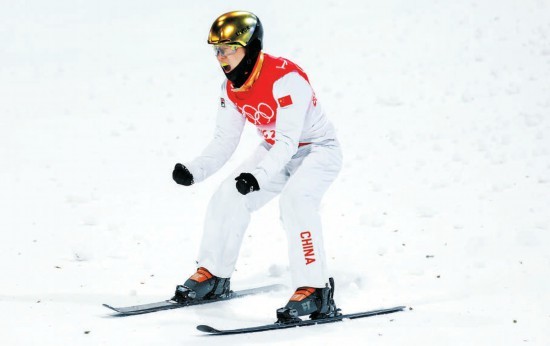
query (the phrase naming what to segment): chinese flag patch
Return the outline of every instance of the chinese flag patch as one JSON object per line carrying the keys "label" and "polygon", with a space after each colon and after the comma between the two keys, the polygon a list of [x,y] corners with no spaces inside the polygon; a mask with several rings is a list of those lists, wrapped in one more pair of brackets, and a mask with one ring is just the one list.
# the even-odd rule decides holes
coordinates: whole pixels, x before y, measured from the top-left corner
{"label": "chinese flag patch", "polygon": [[286,96],[279,98],[278,101],[279,106],[282,108],[292,105],[293,103],[292,99],[290,95],[286,95]]}

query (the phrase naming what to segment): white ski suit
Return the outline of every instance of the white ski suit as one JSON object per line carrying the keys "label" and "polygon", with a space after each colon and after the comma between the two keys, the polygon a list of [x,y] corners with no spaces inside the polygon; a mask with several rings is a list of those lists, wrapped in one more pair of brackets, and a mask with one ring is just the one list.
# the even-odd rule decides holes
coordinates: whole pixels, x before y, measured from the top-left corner
{"label": "white ski suit", "polygon": [[[342,155],[333,126],[328,120],[310,85],[306,74],[296,65],[288,60],[261,53],[252,74],[256,79],[249,90],[233,90],[231,82],[225,81],[222,85],[214,138],[198,157],[185,165],[193,175],[195,184],[202,181],[222,167],[234,152],[239,142],[246,120],[254,124],[264,139],[254,152],[238,169],[235,174],[228,177],[212,197],[209,203],[204,224],[204,231],[197,261],[199,266],[207,268],[212,274],[221,277],[230,277],[235,268],[240,247],[252,213],[280,194],[280,214],[283,226],[287,233],[289,258],[292,278],[294,286],[324,287],[328,280],[328,276],[319,208],[322,197],[341,169]],[[242,172],[251,173],[257,180],[261,190],[242,195],[235,187],[235,177]]]}

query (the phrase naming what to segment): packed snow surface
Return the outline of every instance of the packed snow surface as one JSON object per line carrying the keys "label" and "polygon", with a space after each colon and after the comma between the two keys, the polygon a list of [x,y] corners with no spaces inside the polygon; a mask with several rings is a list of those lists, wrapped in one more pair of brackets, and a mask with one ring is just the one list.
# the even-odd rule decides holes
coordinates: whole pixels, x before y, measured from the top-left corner
{"label": "packed snow surface", "polygon": [[[3,0],[0,5],[0,338],[3,345],[248,345],[262,344],[285,345],[550,345],[550,2],[545,0],[464,1],[408,0],[372,1],[143,1]],[[288,269],[285,234],[280,225],[276,199],[253,216],[231,284],[236,289],[282,282],[288,289],[233,301],[126,318],[115,318],[100,304],[127,305],[163,300],[193,272],[207,201],[219,185],[260,141],[248,124],[237,153],[219,173],[192,188],[176,185],[171,178],[173,165],[196,157],[212,136],[222,72],[205,40],[211,23],[219,14],[236,9],[247,9],[259,15],[265,27],[265,52],[293,60],[306,70],[319,98],[338,131],[345,157],[343,170],[323,200],[322,211],[329,268],[336,281],[336,303],[346,313],[406,304],[406,312],[314,327],[219,338],[206,337],[194,328],[199,323],[221,328],[243,327],[273,322],[276,308],[285,304],[293,290]]]}

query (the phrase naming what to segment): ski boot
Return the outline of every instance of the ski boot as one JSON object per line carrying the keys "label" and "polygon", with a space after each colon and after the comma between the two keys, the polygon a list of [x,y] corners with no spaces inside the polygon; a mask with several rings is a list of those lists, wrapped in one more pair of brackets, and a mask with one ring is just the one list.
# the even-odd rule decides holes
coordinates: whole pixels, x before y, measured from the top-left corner
{"label": "ski boot", "polygon": [[330,286],[327,284],[325,288],[302,287],[298,288],[289,301],[286,306],[277,310],[277,323],[287,324],[302,321],[298,316],[308,315],[313,320],[336,316],[340,315],[340,309],[337,309],[333,298],[334,292],[334,282],[333,278],[329,278]]}
{"label": "ski boot", "polygon": [[176,288],[175,294],[172,300],[180,303],[184,303],[191,300],[199,300],[222,299],[228,297],[230,293],[230,278],[220,278],[211,274],[206,268],[200,267],[195,274],[194,274],[182,285],[178,285]]}

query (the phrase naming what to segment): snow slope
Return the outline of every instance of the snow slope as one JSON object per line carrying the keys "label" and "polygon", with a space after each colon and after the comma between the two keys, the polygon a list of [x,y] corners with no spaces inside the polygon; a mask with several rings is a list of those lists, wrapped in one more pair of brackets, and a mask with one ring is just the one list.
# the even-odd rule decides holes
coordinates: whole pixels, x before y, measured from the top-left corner
{"label": "snow slope", "polygon": [[[549,345],[550,339],[550,2],[545,0],[505,1],[278,1],[192,2],[174,1],[1,1],[0,6],[0,336],[3,345],[47,344],[54,345],[294,344],[447,345]],[[346,312],[404,304],[412,308],[402,313],[306,329],[220,338],[203,337],[194,327],[201,322],[227,328],[273,322],[275,309],[285,303],[293,289],[229,302],[128,318],[113,318],[101,303],[125,305],[165,299],[193,270],[206,202],[219,184],[259,141],[249,126],[235,155],[223,170],[205,182],[186,189],[170,180],[173,164],[196,156],[212,134],[221,73],[205,39],[211,23],[222,12],[245,8],[258,14],[265,26],[265,51],[290,58],[306,69],[320,99],[338,129],[345,156],[344,170],[324,199],[323,213],[330,268],[337,282],[336,303]],[[280,229],[276,200],[254,215],[232,283],[235,289],[273,283],[290,285],[284,232]]]}

